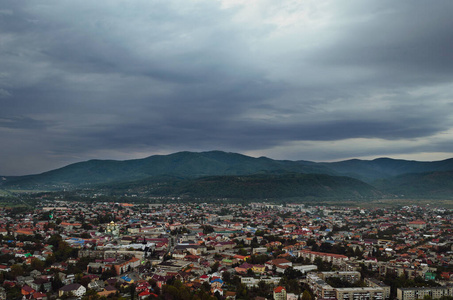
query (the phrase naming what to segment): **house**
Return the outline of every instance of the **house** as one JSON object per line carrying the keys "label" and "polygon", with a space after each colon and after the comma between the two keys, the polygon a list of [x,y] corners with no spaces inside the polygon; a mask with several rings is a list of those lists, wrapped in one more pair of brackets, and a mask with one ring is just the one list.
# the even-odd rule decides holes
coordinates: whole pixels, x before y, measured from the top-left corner
{"label": "house", "polygon": [[156,282],[158,287],[161,288],[162,288],[163,284],[164,286],[168,280],[172,278],[172,276],[168,276],[164,275],[155,274],[150,278]]}
{"label": "house", "polygon": [[115,287],[111,285],[108,285],[104,287],[103,291],[97,293],[101,297],[108,297],[110,295],[114,295],[118,291]]}
{"label": "house", "polygon": [[46,300],[48,299],[46,294],[44,293],[39,292],[35,292],[34,294],[33,292],[32,299],[39,300]]}
{"label": "house", "polygon": [[248,269],[252,269],[253,267],[253,265],[248,263],[244,263],[239,266],[235,268],[235,270],[236,272],[241,274],[242,273],[246,274]]}
{"label": "house", "polygon": [[223,242],[219,242],[214,245],[215,250],[221,252],[222,252],[228,249],[233,249],[236,244],[232,241],[227,241]]}
{"label": "house", "polygon": [[177,273],[175,276],[176,279],[181,281],[182,282],[188,282],[190,280],[191,276],[190,272],[178,271],[178,275]]}
{"label": "house", "polygon": [[304,257],[305,259],[309,259],[313,263],[316,258],[320,258],[324,261],[330,262],[336,265],[343,263],[349,259],[348,257],[344,255],[328,253],[311,251],[309,250],[299,250],[298,252],[298,256],[300,257]]}
{"label": "house", "polygon": [[280,259],[274,259],[270,261],[266,262],[266,265],[270,266],[271,269],[273,265],[278,265],[285,266],[283,265],[292,266],[292,262],[288,260],[283,258],[278,258]]}
{"label": "house", "polygon": [[124,273],[125,272],[129,271],[134,268],[138,267],[140,265],[140,261],[138,258],[134,257],[129,260],[124,262],[120,262],[113,264],[115,270],[117,275],[120,275]]}
{"label": "house", "polygon": [[145,299],[151,296],[152,293],[148,290],[146,290],[138,294],[139,299]]}
{"label": "house", "polygon": [[265,265],[263,265],[255,264],[257,265],[253,265],[252,270],[255,273],[259,273],[261,274],[265,272]]}
{"label": "house", "polygon": [[297,295],[293,293],[287,293],[287,300],[297,300],[299,299],[299,295]]}
{"label": "house", "polygon": [[30,272],[30,276],[34,277],[32,278],[37,278],[43,274],[38,270],[33,270]]}
{"label": "house", "polygon": [[105,286],[105,282],[101,280],[95,280],[88,283],[88,288],[93,289],[97,291],[101,291],[103,290]]}
{"label": "house", "polygon": [[61,297],[64,295],[72,295],[77,297],[81,297],[82,296],[86,293],[86,288],[82,285],[77,283],[73,283],[63,286],[59,291],[59,297]]}
{"label": "house", "polygon": [[46,279],[38,278],[36,279],[30,283],[30,287],[34,289],[35,291],[39,291],[42,289],[46,292],[50,292],[52,288],[52,285],[50,281]]}
{"label": "house", "polygon": [[80,223],[75,223],[64,222],[60,223],[60,226],[64,227],[63,228],[67,230],[71,230],[75,228],[79,228],[83,225]]}
{"label": "house", "polygon": [[4,265],[0,265],[0,272],[7,272],[11,271],[11,268],[8,266]]}
{"label": "house", "polygon": [[287,295],[285,287],[279,286],[273,290],[273,296],[274,300],[285,300],[287,299]]}
{"label": "house", "polygon": [[235,300],[236,298],[236,292],[230,291],[226,291],[225,294],[226,300]]}
{"label": "house", "polygon": [[27,285],[24,285],[21,290],[21,294],[26,297],[29,295],[30,295],[36,292],[34,289]]}
{"label": "house", "polygon": [[417,221],[412,221],[408,223],[408,225],[410,228],[417,229],[422,229],[426,228],[427,225],[425,221],[421,220],[415,220]]}
{"label": "house", "polygon": [[223,287],[223,282],[220,278],[216,278],[211,281],[211,293],[214,294],[217,292],[222,296],[223,296],[223,292],[222,285]]}

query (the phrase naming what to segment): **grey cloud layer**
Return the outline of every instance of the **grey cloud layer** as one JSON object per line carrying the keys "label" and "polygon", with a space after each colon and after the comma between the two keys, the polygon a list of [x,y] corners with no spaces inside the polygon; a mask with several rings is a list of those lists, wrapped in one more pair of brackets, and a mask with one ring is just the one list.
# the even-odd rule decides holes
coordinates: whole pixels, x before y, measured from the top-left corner
{"label": "grey cloud layer", "polygon": [[[449,15],[453,8],[452,1],[440,1],[430,4],[420,1],[337,2],[283,1],[277,4],[271,1],[205,1],[141,1],[131,2],[54,1],[4,2],[0,12],[0,138],[4,143],[0,174],[14,174],[44,171],[64,164],[105,154],[113,158],[129,158],[126,154],[218,149],[243,152],[276,153],[269,150],[293,143],[337,141],[357,138],[396,141],[403,139],[424,139],[452,129],[452,93],[449,85],[453,78],[453,20]],[[324,153],[319,159],[348,157],[360,152],[357,145],[352,150],[310,150],[301,148],[299,156],[292,149],[290,159],[306,159],[303,151],[312,151],[309,159],[316,159],[315,152]],[[450,152],[449,143],[439,141],[436,148],[422,143],[411,149],[399,147],[385,151],[390,154],[421,151]],[[26,164],[17,163],[24,156],[28,157]]]}

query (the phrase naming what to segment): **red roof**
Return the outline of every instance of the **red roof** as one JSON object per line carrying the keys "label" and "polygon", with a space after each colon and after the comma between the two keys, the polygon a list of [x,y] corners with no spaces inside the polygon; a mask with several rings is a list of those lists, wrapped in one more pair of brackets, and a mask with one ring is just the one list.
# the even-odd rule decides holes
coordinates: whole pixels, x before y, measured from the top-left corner
{"label": "red roof", "polygon": [[139,297],[142,297],[151,295],[151,293],[147,290],[144,291],[138,294]]}
{"label": "red roof", "polygon": [[33,294],[33,298],[36,299],[41,299],[45,297],[46,297],[48,296],[44,293],[36,292],[34,293]]}
{"label": "red roof", "polygon": [[284,289],[286,292],[286,289],[284,287],[280,286],[278,286],[278,287],[274,289],[275,294],[276,293],[281,293]]}
{"label": "red roof", "polygon": [[412,221],[408,223],[410,224],[426,224],[426,222],[421,220],[416,220],[418,221]]}

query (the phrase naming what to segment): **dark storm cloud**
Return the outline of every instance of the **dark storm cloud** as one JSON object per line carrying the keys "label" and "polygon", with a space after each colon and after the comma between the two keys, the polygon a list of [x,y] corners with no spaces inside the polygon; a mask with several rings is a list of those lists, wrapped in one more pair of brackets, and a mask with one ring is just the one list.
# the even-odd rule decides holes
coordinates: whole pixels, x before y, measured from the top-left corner
{"label": "dark storm cloud", "polygon": [[[48,170],[68,163],[93,158],[110,158],[121,159],[184,150],[203,150],[218,149],[293,159],[329,160],[354,156],[385,155],[424,152],[450,152],[452,98],[453,52],[453,19],[449,16],[453,5],[450,1],[440,1],[429,5],[425,2],[303,1],[187,1],[157,1],[115,2],[96,3],[88,1],[67,2],[55,1],[6,2],[0,10],[0,138],[4,143],[0,174],[15,174]],[[17,163],[24,155],[28,159],[21,166]],[[367,146],[377,141],[383,146],[376,145],[374,150]],[[325,148],[325,143],[334,143],[336,148]],[[355,140],[354,146],[349,145],[349,140]]]}
{"label": "dark storm cloud", "polygon": [[48,123],[50,122],[44,122],[32,119],[33,118],[23,117],[14,117],[10,118],[0,118],[0,129],[21,129],[38,130],[42,130],[47,128],[49,124]]}
{"label": "dark storm cloud", "polygon": [[[426,84],[431,81],[438,82],[448,82],[453,77],[453,62],[452,58],[453,44],[453,35],[451,30],[453,23],[450,13],[453,9],[453,3],[446,1],[438,2],[436,6],[423,1],[403,2],[393,5],[386,1],[380,2],[364,3],[358,7],[353,18],[354,22],[340,24],[337,30],[342,32],[336,40],[331,43],[331,47],[326,48],[317,53],[312,57],[317,63],[347,67],[356,66],[362,68],[371,68],[379,81],[375,84],[388,84],[393,87],[398,87],[402,85]],[[338,51],[332,51],[334,47]]]}

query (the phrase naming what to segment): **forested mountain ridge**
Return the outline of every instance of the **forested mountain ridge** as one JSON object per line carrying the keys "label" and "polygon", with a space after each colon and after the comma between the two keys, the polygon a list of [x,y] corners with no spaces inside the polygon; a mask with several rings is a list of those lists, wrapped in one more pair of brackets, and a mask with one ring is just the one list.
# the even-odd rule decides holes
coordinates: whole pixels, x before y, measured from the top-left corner
{"label": "forested mountain ridge", "polygon": [[300,196],[307,197],[356,197],[361,198],[378,197],[386,195],[403,195],[407,196],[440,197],[451,195],[453,190],[453,159],[430,162],[424,162],[383,158],[372,160],[360,160],[356,159],[330,163],[303,161],[275,160],[264,157],[255,158],[240,154],[217,151],[207,152],[180,152],[168,155],[156,155],[141,159],[120,161],[110,160],[93,160],[77,163],[39,174],[13,177],[3,176],[0,185],[3,190],[25,189],[34,190],[52,190],[105,187],[114,189],[149,188],[157,195],[172,195],[183,194],[198,197],[255,197],[259,198]]}

